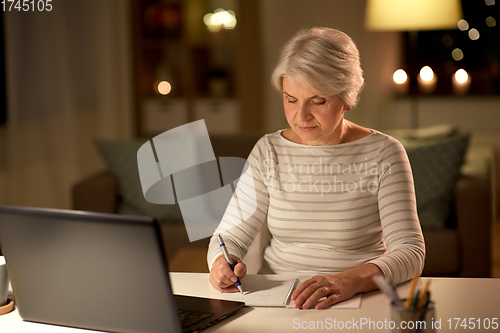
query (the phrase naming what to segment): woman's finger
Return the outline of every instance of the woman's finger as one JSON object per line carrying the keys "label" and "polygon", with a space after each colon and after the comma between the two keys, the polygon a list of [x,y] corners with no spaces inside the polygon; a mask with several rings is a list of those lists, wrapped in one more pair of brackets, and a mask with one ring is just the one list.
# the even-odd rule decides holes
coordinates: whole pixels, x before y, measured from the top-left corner
{"label": "woman's finger", "polygon": [[[215,269],[214,268],[210,274],[210,280],[211,284],[220,288],[226,288],[230,286],[234,285],[235,282],[231,279],[231,277],[226,276],[222,271]],[[231,270],[232,277],[236,280],[237,279],[235,275],[234,275]]]}
{"label": "woman's finger", "polygon": [[296,297],[294,305],[297,308],[304,308],[304,303],[315,293],[317,289],[322,287],[316,282],[314,282],[308,286]]}
{"label": "woman's finger", "polygon": [[220,291],[224,293],[228,293],[237,292],[239,291],[236,286],[232,283],[229,285],[222,283],[218,280],[213,277],[213,275],[211,275],[209,279],[210,282],[215,289]]}
{"label": "woman's finger", "polygon": [[324,309],[343,301],[343,300],[340,294],[337,294],[335,293],[330,295],[325,299],[316,304],[315,309]]}
{"label": "woman's finger", "polygon": [[313,283],[315,283],[315,277],[306,280],[299,285],[292,294],[291,297],[292,300],[296,300],[299,295],[308,287]]}
{"label": "woman's finger", "polygon": [[317,286],[313,293],[306,299],[302,306],[302,308],[307,309],[313,307],[318,303],[321,298],[326,297],[332,294],[332,290],[329,288],[325,286],[319,287],[321,286]]}
{"label": "woman's finger", "polygon": [[[218,258],[214,263],[210,272],[209,279],[212,285],[218,289],[227,287],[231,285],[236,281],[236,277],[230,268],[228,264],[224,259]],[[234,281],[231,280],[234,278]]]}
{"label": "woman's finger", "polygon": [[234,273],[237,277],[242,278],[246,275],[247,269],[246,265],[242,262],[238,262],[235,266],[234,271]]}
{"label": "woman's finger", "polygon": [[231,269],[228,263],[226,263],[220,268],[219,272],[220,274],[219,279],[224,283],[227,285],[231,285],[235,283],[237,281],[237,277],[233,271]]}

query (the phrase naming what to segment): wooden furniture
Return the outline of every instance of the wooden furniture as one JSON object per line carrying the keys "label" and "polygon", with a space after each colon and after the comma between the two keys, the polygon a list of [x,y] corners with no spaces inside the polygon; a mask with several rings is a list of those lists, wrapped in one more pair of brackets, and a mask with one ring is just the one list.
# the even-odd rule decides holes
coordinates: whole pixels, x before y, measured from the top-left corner
{"label": "wooden furniture", "polygon": [[262,93],[260,88],[261,70],[258,24],[258,2],[238,0],[226,1],[225,4],[233,8],[223,8],[234,11],[238,22],[233,30],[223,28],[218,31],[209,31],[204,22],[204,15],[215,11],[214,2],[206,0],[133,0],[133,39],[136,127],[136,135],[141,136],[158,134],[170,129],[198,119],[205,119],[209,132],[218,133],[255,132],[261,130],[262,122]]}
{"label": "wooden furniture", "polygon": [[[304,310],[281,308],[256,308],[246,307],[233,316],[204,331],[209,332],[287,332],[296,330],[297,326],[305,322],[308,327],[312,323],[316,325],[321,322],[325,324],[335,319],[337,323],[341,321],[345,324],[349,322],[366,323],[360,331],[391,332],[384,327],[373,329],[374,325],[387,325],[391,318],[389,299],[379,291],[375,291],[362,295],[360,308],[355,310],[342,309],[310,310]],[[500,279],[431,278],[422,278],[422,285],[428,280],[432,280],[430,288],[436,308],[434,322],[438,321],[442,324],[439,332],[458,332],[466,330],[461,324],[465,320],[466,325],[476,324],[474,332],[489,331],[495,331],[499,329],[499,316],[500,300],[497,296],[500,292]],[[208,273],[170,273],[174,292],[180,294],[204,297],[210,297],[217,293],[208,282]],[[91,331],[27,322],[22,322],[17,310],[0,317],[0,327],[8,333],[68,332],[89,332]],[[279,280],[293,278],[288,275],[259,275],[261,279]],[[405,298],[409,291],[409,282],[398,286],[399,297]],[[333,331],[327,327],[315,331]],[[370,321],[374,323],[370,329],[368,325]],[[481,329],[477,328],[478,320],[481,325]],[[457,318],[461,318],[457,326]],[[490,329],[484,329],[489,324]]]}

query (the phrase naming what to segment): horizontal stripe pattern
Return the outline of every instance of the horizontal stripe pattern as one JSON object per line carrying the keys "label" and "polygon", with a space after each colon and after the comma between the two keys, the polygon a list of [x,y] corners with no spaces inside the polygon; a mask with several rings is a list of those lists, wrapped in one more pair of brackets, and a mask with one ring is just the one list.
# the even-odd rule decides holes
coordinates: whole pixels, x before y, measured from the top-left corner
{"label": "horizontal stripe pattern", "polygon": [[[338,273],[366,263],[374,263],[395,283],[403,282],[422,272],[425,256],[425,246],[417,215],[412,173],[405,150],[397,140],[377,131],[357,141],[331,146],[306,146],[287,141],[279,131],[262,137],[254,148],[248,159],[250,166],[242,176],[226,212],[216,232],[222,234],[229,252],[241,258],[245,256],[248,248],[261,228],[267,225],[272,236],[270,244],[264,253],[264,267],[271,272],[287,274],[292,273],[321,274]],[[209,268],[221,254],[216,238],[212,237],[208,253]],[[255,199],[249,195],[252,184],[255,188]]]}

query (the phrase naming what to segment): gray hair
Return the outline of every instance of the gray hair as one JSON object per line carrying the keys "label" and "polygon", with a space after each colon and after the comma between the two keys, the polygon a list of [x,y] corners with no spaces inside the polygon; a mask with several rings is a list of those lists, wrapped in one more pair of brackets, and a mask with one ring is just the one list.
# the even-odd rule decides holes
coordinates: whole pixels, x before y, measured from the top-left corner
{"label": "gray hair", "polygon": [[273,73],[271,80],[273,85],[278,91],[282,92],[283,77],[286,76],[295,85],[298,78],[302,80],[320,95],[327,96],[338,95],[349,106],[356,106],[364,83],[363,72],[360,65],[359,52],[353,40],[346,34],[336,29],[314,28],[301,30],[285,44],[279,61]]}

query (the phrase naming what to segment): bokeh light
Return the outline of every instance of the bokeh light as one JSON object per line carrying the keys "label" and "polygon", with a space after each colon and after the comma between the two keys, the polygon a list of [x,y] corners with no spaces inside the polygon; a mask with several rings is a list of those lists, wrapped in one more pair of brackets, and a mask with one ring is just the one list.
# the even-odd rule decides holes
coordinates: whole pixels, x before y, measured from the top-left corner
{"label": "bokeh light", "polygon": [[393,77],[394,82],[395,82],[398,84],[402,84],[407,81],[407,76],[406,72],[402,69],[399,69],[394,72]]}
{"label": "bokeh light", "polygon": [[487,23],[488,27],[492,27],[496,26],[496,21],[494,17],[490,16],[486,19],[486,25]]}
{"label": "bokeh light", "polygon": [[455,72],[455,78],[458,83],[464,83],[468,81],[468,74],[464,69],[460,69]]}
{"label": "bokeh light", "polygon": [[469,37],[471,40],[475,40],[479,39],[480,35],[477,29],[473,28],[471,30],[470,28],[469,34],[468,32]]}
{"label": "bokeh light", "polygon": [[469,25],[467,21],[463,19],[461,19],[458,23],[458,28],[462,31],[468,30],[469,29]]}
{"label": "bokeh light", "polygon": [[157,86],[157,90],[160,94],[165,95],[166,95],[171,92],[171,85],[169,82],[165,81],[160,81]]}
{"label": "bokeh light", "polygon": [[425,66],[421,68],[420,73],[420,78],[424,81],[431,81],[434,77],[434,73],[432,69],[428,66]]}
{"label": "bokeh light", "polygon": [[210,31],[215,32],[219,31],[223,27],[226,29],[233,29],[236,27],[237,21],[234,11],[230,10],[225,10],[221,8],[217,8],[213,13],[208,13],[204,16],[203,20],[206,25]]}
{"label": "bokeh light", "polygon": [[459,61],[463,59],[464,55],[461,49],[457,48],[455,48],[452,52],[452,56],[455,61]]}

